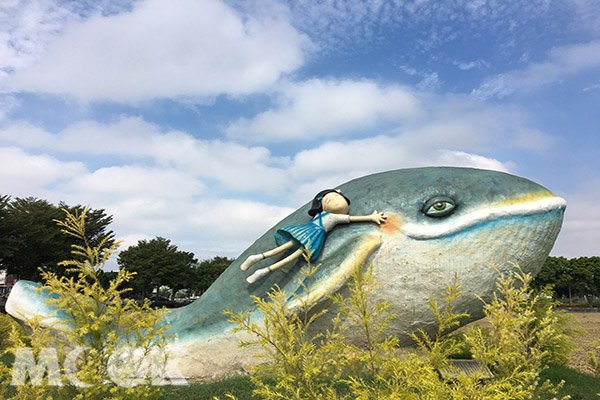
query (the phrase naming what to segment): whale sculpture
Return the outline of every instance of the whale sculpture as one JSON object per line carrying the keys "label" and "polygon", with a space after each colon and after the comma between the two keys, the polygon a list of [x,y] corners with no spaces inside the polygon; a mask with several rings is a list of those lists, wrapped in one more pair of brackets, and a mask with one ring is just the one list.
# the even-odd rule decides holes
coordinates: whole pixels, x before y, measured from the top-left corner
{"label": "whale sculpture", "polygon": [[[396,316],[388,331],[406,341],[409,334],[419,328],[429,331],[435,329],[435,320],[427,306],[429,295],[439,299],[446,286],[456,276],[464,294],[457,303],[457,308],[470,314],[468,322],[482,317],[483,300],[489,300],[494,293],[498,272],[511,271],[516,263],[526,272],[537,274],[554,243],[562,223],[566,202],[543,187],[526,179],[500,172],[465,168],[430,167],[384,172],[355,179],[339,187],[352,200],[351,214],[363,215],[377,209],[385,213],[387,221],[381,225],[362,223],[339,226],[330,233],[317,262],[321,265],[317,273],[305,284],[312,287],[311,300],[328,304],[328,296],[339,291],[344,293],[348,279],[356,269],[371,264],[379,287],[371,301],[387,301]],[[175,337],[169,348],[179,371],[187,378],[214,379],[233,374],[255,363],[254,349],[238,347],[239,339],[247,339],[243,333],[234,333],[224,311],[251,311],[256,320],[260,320],[250,295],[263,296],[276,284],[289,294],[289,307],[295,307],[293,294],[304,295],[298,282],[302,262],[274,272],[252,284],[245,281],[249,274],[267,265],[271,261],[258,262],[247,271],[242,271],[239,266],[250,255],[267,251],[275,246],[274,233],[282,226],[307,223],[309,204],[305,204],[268,231],[242,253],[199,299],[189,305],[169,312],[166,318]],[[6,304],[7,313],[22,319],[35,314],[52,315],[41,296],[34,291],[36,284],[20,280],[13,290]],[[321,319],[315,329],[327,329],[329,320]],[[434,212],[433,206],[445,203],[443,212]]]}

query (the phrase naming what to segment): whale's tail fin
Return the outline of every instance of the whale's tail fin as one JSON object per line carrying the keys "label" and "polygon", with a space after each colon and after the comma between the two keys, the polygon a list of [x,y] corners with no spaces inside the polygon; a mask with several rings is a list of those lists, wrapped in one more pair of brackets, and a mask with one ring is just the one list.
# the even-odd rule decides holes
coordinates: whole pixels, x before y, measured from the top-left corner
{"label": "whale's tail fin", "polygon": [[40,290],[41,285],[37,283],[25,280],[19,280],[12,289],[7,300],[5,307],[7,313],[16,319],[25,323],[35,318],[39,318],[41,326],[46,327],[56,327],[64,320],[60,316],[52,307],[47,304],[47,300],[49,296],[48,292]]}

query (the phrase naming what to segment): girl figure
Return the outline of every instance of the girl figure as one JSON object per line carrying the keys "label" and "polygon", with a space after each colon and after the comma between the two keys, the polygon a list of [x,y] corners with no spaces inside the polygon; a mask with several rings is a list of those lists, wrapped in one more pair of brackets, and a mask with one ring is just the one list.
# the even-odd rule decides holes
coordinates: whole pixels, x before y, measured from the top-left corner
{"label": "girl figure", "polygon": [[338,190],[329,189],[319,192],[312,201],[311,209],[307,212],[313,218],[308,224],[287,226],[278,230],[274,236],[278,247],[263,253],[249,256],[239,267],[244,271],[254,264],[258,262],[291,249],[295,249],[291,254],[267,267],[256,270],[252,275],[247,278],[247,282],[252,283],[287,264],[295,261],[305,253],[308,255],[310,250],[310,261],[317,259],[324,245],[326,234],[334,228],[337,224],[355,222],[373,222],[379,225],[385,222],[387,217],[383,213],[375,211],[370,215],[362,216],[349,216],[350,200]]}

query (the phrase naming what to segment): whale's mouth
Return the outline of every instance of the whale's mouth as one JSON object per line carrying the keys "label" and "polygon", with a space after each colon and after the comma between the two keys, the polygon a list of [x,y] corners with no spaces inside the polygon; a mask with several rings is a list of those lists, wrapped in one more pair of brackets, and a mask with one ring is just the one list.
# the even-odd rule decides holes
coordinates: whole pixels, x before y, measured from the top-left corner
{"label": "whale's mouth", "polygon": [[414,239],[423,240],[438,238],[454,234],[483,222],[491,221],[503,218],[542,214],[558,210],[564,210],[566,207],[566,202],[563,198],[550,194],[530,194],[496,203],[492,203],[487,206],[475,209],[467,214],[456,216],[452,216],[442,221],[436,221],[430,224],[416,223],[407,223],[403,225],[401,230],[403,234]]}

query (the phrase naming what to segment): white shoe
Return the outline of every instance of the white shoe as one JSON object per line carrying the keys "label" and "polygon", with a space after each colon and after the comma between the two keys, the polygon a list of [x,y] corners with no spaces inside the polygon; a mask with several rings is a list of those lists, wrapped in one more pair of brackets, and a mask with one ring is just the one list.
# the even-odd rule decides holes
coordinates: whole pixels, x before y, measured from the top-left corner
{"label": "white shoe", "polygon": [[242,271],[246,271],[248,269],[253,265],[258,262],[264,259],[263,255],[262,254],[258,254],[256,255],[252,255],[248,256],[246,260],[240,265],[240,267]]}
{"label": "white shoe", "polygon": [[267,268],[263,268],[256,271],[250,276],[245,280],[250,284],[254,283],[261,278],[269,274],[270,270]]}

